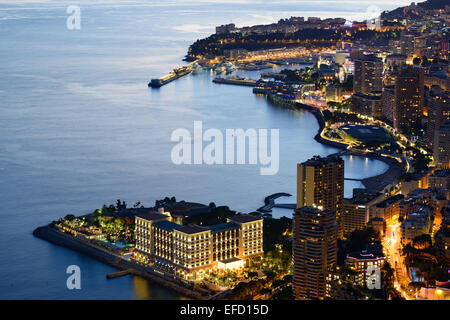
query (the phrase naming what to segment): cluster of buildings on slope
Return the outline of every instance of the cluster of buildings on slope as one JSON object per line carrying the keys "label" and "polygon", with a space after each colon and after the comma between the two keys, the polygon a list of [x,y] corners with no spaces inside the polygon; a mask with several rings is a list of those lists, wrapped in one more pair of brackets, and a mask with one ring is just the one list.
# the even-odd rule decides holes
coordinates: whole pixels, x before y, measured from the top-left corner
{"label": "cluster of buildings on slope", "polygon": [[[450,70],[448,49],[450,41],[450,36],[448,31],[449,7],[442,10],[430,10],[416,5],[407,7],[407,12],[426,12],[412,20],[407,18],[403,20],[394,19],[387,24],[397,25],[396,32],[401,34],[399,39],[366,41],[338,41],[335,52],[325,53],[312,50],[307,53],[319,57],[317,68],[319,78],[327,82],[323,94],[325,98],[317,97],[322,101],[342,101],[346,96],[342,86],[337,82],[342,82],[349,75],[353,75],[353,93],[351,97],[351,111],[370,117],[384,120],[392,124],[394,128],[417,136],[419,127],[426,128],[426,147],[432,150],[436,165],[449,168],[449,125],[445,125],[450,119],[450,97],[449,92],[450,78],[448,74]],[[348,27],[344,22],[338,19],[307,19],[292,17],[271,25],[237,28],[233,25],[229,25],[217,27],[217,33],[232,33],[253,32],[258,33],[283,32],[283,28],[295,26],[302,28],[316,27],[321,29]],[[285,98],[298,99],[305,95],[303,91],[289,90]],[[236,54],[240,49],[233,49],[226,52],[231,56],[249,56],[251,52],[240,52]],[[261,90],[271,90],[278,85],[272,83],[264,84],[260,83]],[[299,52],[304,54],[305,49],[298,48]],[[317,106],[324,106],[322,102]]]}
{"label": "cluster of buildings on slope", "polygon": [[[340,276],[334,272],[337,261],[337,239],[353,231],[370,227],[384,236],[386,223],[393,224],[401,220],[401,240],[403,245],[410,243],[418,236],[425,234],[436,235],[436,245],[444,262],[448,264],[449,250],[449,216],[450,192],[448,188],[450,181],[450,170],[437,170],[429,172],[426,183],[422,182],[421,187],[405,194],[401,194],[386,198],[386,195],[379,193],[369,194],[363,189],[355,189],[353,198],[349,199],[344,198],[344,162],[340,157],[332,156],[323,158],[317,156],[297,165],[297,206],[293,218],[293,291],[296,299],[308,299],[341,298],[345,296],[333,283]],[[383,255],[375,251],[365,251],[349,254],[346,259],[346,264],[356,271],[355,284],[365,284],[368,266],[382,266],[385,260]],[[438,220],[442,220],[440,226]]]}
{"label": "cluster of buildings on slope", "polygon": [[193,224],[184,225],[168,212],[161,209],[157,212],[135,215],[135,249],[133,258],[137,260],[154,266],[159,269],[184,279],[191,280],[198,280],[213,270],[238,270],[243,268],[247,259],[263,255],[263,220],[254,216],[241,214],[229,218],[227,222],[207,227]]}
{"label": "cluster of buildings on slope", "polygon": [[[252,34],[258,34],[277,33],[279,32],[287,34],[296,32],[303,29],[324,29],[346,27],[350,27],[349,25],[345,25],[347,19],[339,18],[330,18],[322,20],[320,17],[309,17],[305,19],[304,17],[292,17],[288,19],[282,19],[275,23],[264,25],[245,26],[240,28],[237,28],[234,23],[218,26],[216,28],[216,34],[221,34],[234,33],[243,35]],[[352,27],[362,26],[356,24]]]}

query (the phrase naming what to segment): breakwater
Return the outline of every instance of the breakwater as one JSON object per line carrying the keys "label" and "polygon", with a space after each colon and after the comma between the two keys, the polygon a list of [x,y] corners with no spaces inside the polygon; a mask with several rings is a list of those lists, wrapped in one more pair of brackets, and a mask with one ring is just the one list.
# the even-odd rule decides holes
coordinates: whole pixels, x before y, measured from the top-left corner
{"label": "breakwater", "polygon": [[212,82],[220,84],[225,84],[236,85],[254,87],[256,84],[256,80],[249,79],[233,78],[227,78],[217,77],[213,79]]}
{"label": "breakwater", "polygon": [[280,197],[291,197],[292,195],[288,193],[280,192],[281,193],[276,193],[265,197],[264,202],[264,206],[260,207],[257,211],[268,213],[268,212],[272,212],[272,208],[274,207],[287,208],[295,208],[295,204],[275,204],[275,199],[279,198]]}
{"label": "breakwater", "polygon": [[86,255],[120,270],[129,270],[129,273],[146,279],[171,290],[183,296],[194,299],[202,300],[207,299],[209,295],[207,291],[201,288],[196,287],[193,283],[186,283],[175,277],[164,273],[155,271],[152,267],[144,265],[132,260],[126,260],[120,256],[95,245],[66,234],[57,230],[50,225],[46,225],[35,229],[32,234],[37,237],[57,245],[71,249]]}

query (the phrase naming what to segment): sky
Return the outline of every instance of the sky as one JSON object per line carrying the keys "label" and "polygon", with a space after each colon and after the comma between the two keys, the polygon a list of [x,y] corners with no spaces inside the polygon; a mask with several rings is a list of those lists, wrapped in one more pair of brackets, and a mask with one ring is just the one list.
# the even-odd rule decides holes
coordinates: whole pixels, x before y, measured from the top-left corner
{"label": "sky", "polygon": [[[183,4],[193,4],[191,5],[200,4],[233,4],[231,3],[240,4],[267,4],[267,0],[172,0],[166,1],[162,0],[156,1],[116,0],[101,0],[97,1],[87,0],[0,0],[0,4],[8,4],[17,5],[31,3],[74,4],[72,5],[83,4],[104,4],[111,3],[109,4],[118,3],[126,4],[141,3],[170,5]],[[411,0],[398,0],[394,1],[384,0],[379,0],[375,2],[372,0],[346,0],[342,1],[322,0],[315,0],[314,3],[319,4],[324,4],[328,3],[333,4],[339,3],[352,4],[359,4],[357,5],[366,4],[369,6],[375,4],[381,7],[402,6],[410,4]],[[283,5],[305,3],[311,4],[312,0],[279,0],[277,1],[271,1],[270,4],[285,4]]]}

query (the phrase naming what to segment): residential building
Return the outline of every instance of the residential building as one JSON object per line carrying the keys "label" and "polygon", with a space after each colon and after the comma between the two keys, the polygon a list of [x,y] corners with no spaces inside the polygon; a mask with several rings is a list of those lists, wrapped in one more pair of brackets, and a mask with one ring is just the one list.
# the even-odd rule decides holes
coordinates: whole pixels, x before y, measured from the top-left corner
{"label": "residential building", "polygon": [[360,58],[355,59],[354,64],[354,80],[353,87],[354,93],[359,93],[368,94],[374,91],[382,91],[382,75],[383,65],[382,60],[372,55],[367,55]]}
{"label": "residential building", "polygon": [[349,199],[344,197],[343,201],[342,226],[342,230],[344,234],[348,234],[356,230],[363,230],[367,225],[369,221],[370,211],[371,206],[385,196],[379,193],[369,193],[364,189],[353,189],[353,197]]}
{"label": "residential building", "polygon": [[337,102],[342,101],[343,95],[343,91],[342,86],[336,85],[328,85],[326,88],[326,98],[327,102],[330,101],[332,101]]}
{"label": "residential building", "polygon": [[387,69],[388,68],[391,68],[395,66],[399,67],[403,66],[406,62],[406,56],[401,54],[392,54],[387,56],[386,55],[386,60],[385,60]]}
{"label": "residential building", "polygon": [[450,97],[449,92],[443,92],[435,95],[431,94],[428,98],[427,113],[427,124],[426,141],[428,145],[432,150],[433,147],[434,137],[436,129],[448,121],[450,121]]}
{"label": "residential building", "polygon": [[385,199],[375,204],[370,207],[370,213],[369,217],[371,220],[377,218],[381,219],[384,221],[389,221],[393,219],[398,219],[400,212],[399,206],[401,201],[405,198],[400,194]]}
{"label": "residential building", "polygon": [[397,129],[401,129],[408,128],[419,123],[422,120],[424,111],[424,73],[422,68],[407,66],[409,67],[403,67],[396,79],[396,100],[394,114],[394,127]]}
{"label": "residential building", "polygon": [[[314,157],[302,163],[297,165],[297,208],[308,206],[314,206],[323,208],[335,212],[339,223],[343,208],[344,186],[344,160],[337,156],[332,156],[324,157],[314,156]],[[342,230],[340,227],[339,236],[342,236]]]}
{"label": "residential building", "polygon": [[431,225],[431,211],[429,207],[422,206],[417,211],[406,214],[406,218],[401,224],[401,241],[403,245],[405,245],[413,241],[414,238],[423,234],[429,234]]}
{"label": "residential building", "polygon": [[377,281],[372,277],[368,278],[375,269],[381,269],[383,266],[385,261],[385,257],[381,254],[374,253],[364,250],[360,252],[354,252],[347,255],[345,263],[351,269],[357,273],[356,279],[355,280],[357,284],[361,286],[366,287],[368,281]]}
{"label": "residential building", "polygon": [[407,57],[411,57],[414,55],[415,41],[414,39],[416,35],[403,33],[400,38],[400,40],[401,54]]}
{"label": "residential building", "polygon": [[381,98],[382,92],[380,91],[372,91],[370,94],[356,93],[352,95],[351,111],[374,118],[378,118],[382,116],[382,96]]}
{"label": "residential building", "polygon": [[446,169],[450,169],[450,121],[449,121],[437,128],[435,132],[433,151],[434,163],[439,168]]}
{"label": "residential building", "polygon": [[383,90],[381,99],[382,101],[382,117],[387,119],[393,123],[394,121],[394,113],[396,100],[395,93],[395,86],[387,86],[383,88]]}
{"label": "residential building", "polygon": [[337,264],[337,237],[338,227],[334,211],[320,209],[316,207],[309,206],[296,209],[293,216],[293,291],[295,299],[324,299],[327,293],[326,282],[327,272]]}
{"label": "residential building", "polygon": [[443,169],[441,170],[436,170],[430,175],[429,180],[429,187],[432,188],[442,188],[449,189],[450,191],[450,170],[448,169]]}
{"label": "residential building", "polygon": [[408,174],[403,180],[401,183],[401,191],[404,196],[407,196],[412,191],[419,188],[423,189],[427,189],[429,186],[429,177],[433,171],[432,169],[424,169],[424,170],[412,174]]}

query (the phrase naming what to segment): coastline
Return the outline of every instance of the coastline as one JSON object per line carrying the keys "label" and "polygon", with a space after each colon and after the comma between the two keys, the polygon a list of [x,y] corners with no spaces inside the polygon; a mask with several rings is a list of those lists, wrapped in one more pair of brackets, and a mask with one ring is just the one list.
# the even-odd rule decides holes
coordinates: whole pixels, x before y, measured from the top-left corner
{"label": "coastline", "polygon": [[131,274],[142,277],[164,287],[185,297],[198,300],[204,300],[208,298],[205,290],[182,282],[172,277],[159,274],[151,270],[151,267],[142,266],[136,262],[127,260],[100,247],[95,246],[72,236],[63,233],[55,229],[50,225],[38,227],[33,232],[34,236],[57,245],[74,250],[120,270],[125,270],[132,269]]}
{"label": "coastline", "polygon": [[361,182],[368,192],[380,192],[395,183],[399,176],[406,172],[404,163],[397,163],[394,159],[381,156],[372,152],[370,153],[365,153],[361,151],[353,149],[348,149],[348,145],[346,144],[326,139],[321,135],[326,125],[326,123],[321,110],[313,106],[298,102],[288,101],[270,94],[267,97],[270,102],[289,108],[306,110],[314,115],[319,125],[318,133],[313,138],[318,142],[336,148],[343,149],[333,155],[346,155],[364,157],[381,161],[388,165],[388,169],[384,172],[378,175],[373,176],[361,179]]}
{"label": "coastline", "polygon": [[348,145],[323,138],[321,134],[325,127],[325,121],[321,111],[317,108],[301,103],[297,103],[297,106],[312,113],[316,118],[319,124],[319,128],[318,133],[315,135],[314,139],[320,143],[337,148],[344,149],[339,152],[335,153],[335,155],[345,155],[365,157],[383,162],[388,165],[388,169],[384,172],[378,175],[373,176],[361,179],[361,182],[368,192],[382,192],[382,191],[395,183],[399,176],[406,172],[404,164],[400,164],[393,159],[381,156],[372,152],[368,153],[352,149],[347,149]]}
{"label": "coastline", "polygon": [[[125,259],[118,255],[96,245],[64,233],[53,227],[49,225],[38,227],[33,231],[33,235],[54,244],[74,250],[120,270],[129,270],[132,275],[139,276],[166,288],[183,296],[192,299],[202,300],[209,299],[216,296],[220,296],[220,293],[214,294],[204,289],[197,287],[191,283],[187,283],[181,280],[163,272],[155,270],[150,266],[146,266],[135,261]],[[321,134],[326,126],[326,122],[320,109],[306,104],[287,100],[274,96],[268,94],[267,99],[275,104],[294,109],[302,109],[312,113],[315,117],[319,125],[318,131],[314,137],[317,142],[337,148],[342,150],[334,154],[338,155],[345,154],[372,158],[385,162],[389,167],[387,171],[379,175],[363,179],[361,181],[366,189],[370,191],[381,186],[380,181],[385,181],[392,178],[393,180],[398,171],[400,166],[394,164],[394,160],[385,158],[378,155],[360,153],[354,150],[346,149],[349,145],[325,139]],[[269,197],[265,198],[265,207],[275,207],[274,200]],[[276,196],[279,194],[275,194],[271,196]]]}

